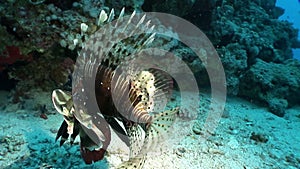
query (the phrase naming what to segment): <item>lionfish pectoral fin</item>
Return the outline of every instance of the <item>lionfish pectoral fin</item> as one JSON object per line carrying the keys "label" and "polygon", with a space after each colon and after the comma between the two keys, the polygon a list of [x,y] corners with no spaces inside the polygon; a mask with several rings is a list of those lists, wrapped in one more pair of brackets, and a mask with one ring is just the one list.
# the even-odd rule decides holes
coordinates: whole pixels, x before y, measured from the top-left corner
{"label": "lionfish pectoral fin", "polygon": [[154,77],[154,85],[156,90],[153,92],[152,99],[154,103],[151,105],[154,105],[152,111],[153,112],[160,112],[164,110],[164,108],[170,100],[172,94],[174,81],[173,80],[171,76],[166,72],[165,71],[153,68],[151,68],[148,70]]}
{"label": "lionfish pectoral fin", "polygon": [[131,85],[136,96],[139,96],[139,101],[143,107],[143,109],[148,111],[152,111],[154,105],[152,104],[153,102],[152,97],[154,93],[155,89],[156,91],[154,84],[154,78],[153,74],[148,71],[141,71],[133,77],[131,84]]}
{"label": "lionfish pectoral fin", "polygon": [[58,89],[57,89],[52,92],[52,101],[55,108],[59,113],[63,115],[68,117],[73,116],[73,115],[71,111],[73,105],[71,93]]}
{"label": "lionfish pectoral fin", "polygon": [[130,152],[129,157],[132,158],[133,158],[137,157],[140,153],[142,149],[145,139],[145,132],[141,126],[139,125],[133,125],[126,131],[128,131],[128,135],[130,142],[130,148],[129,146]]}
{"label": "lionfish pectoral fin", "polygon": [[138,157],[132,158],[125,162],[121,164],[116,168],[121,169],[142,169],[146,159],[145,156],[141,156],[143,157]]}
{"label": "lionfish pectoral fin", "polygon": [[73,108],[73,103],[71,93],[58,89],[57,89],[53,91],[52,96],[52,101],[55,108],[58,112],[64,116],[64,120],[61,125],[56,136],[56,142],[61,136],[60,145],[63,145],[66,140],[68,140],[70,134],[71,136],[71,143],[72,145],[76,137],[79,133],[79,124],[77,120],[75,118],[73,114],[74,109]]}
{"label": "lionfish pectoral fin", "polygon": [[147,111],[148,113],[153,112],[161,112],[167,104],[169,101],[172,94],[173,86],[173,80],[170,75],[163,71],[158,69],[152,68],[149,69],[138,73],[132,78],[132,82],[131,83],[132,90],[139,100],[139,102],[143,108],[143,110]]}
{"label": "lionfish pectoral fin", "polygon": [[74,142],[75,138],[79,135],[80,131],[80,126],[79,122],[75,119],[73,130],[73,133],[71,135],[70,144],[72,145]]}
{"label": "lionfish pectoral fin", "polygon": [[69,135],[67,131],[68,125],[66,121],[64,120],[61,125],[57,133],[56,138],[55,140],[57,141],[61,136],[60,145],[60,146],[63,145],[64,142],[68,139]]}
{"label": "lionfish pectoral fin", "polygon": [[155,114],[153,120],[152,124],[147,128],[146,137],[143,147],[143,151],[146,152],[156,149],[161,142],[163,142],[166,137],[170,131],[170,129],[174,123],[177,115],[179,111],[179,108],[175,108],[173,109],[164,111],[164,112],[157,114]]}
{"label": "lionfish pectoral fin", "polygon": [[130,143],[129,144],[129,139],[126,132],[123,127],[122,128],[119,122],[118,124],[118,121],[113,117],[110,117],[106,118],[107,121],[118,136],[128,147]]}
{"label": "lionfish pectoral fin", "polygon": [[179,112],[179,108],[177,107],[157,114],[154,114],[153,123],[151,125],[152,128],[162,133],[165,133],[173,124],[176,118],[176,116]]}
{"label": "lionfish pectoral fin", "polygon": [[113,93],[115,94],[114,98],[114,104],[118,106],[119,113],[126,119],[130,121],[141,123],[146,123],[151,121],[152,119],[151,115],[145,110],[144,106],[141,101],[142,94],[140,89],[134,87],[134,83],[129,80],[125,77],[121,75],[119,76],[115,75],[112,80],[112,86],[111,88]]}
{"label": "lionfish pectoral fin", "polygon": [[130,139],[130,159],[119,166],[116,168],[121,169],[141,169],[143,166],[145,162],[146,154],[153,149],[157,148],[161,142],[162,142],[166,135],[170,130],[171,126],[172,126],[179,111],[179,108],[175,108],[173,109],[164,111],[164,112],[157,114],[153,115],[153,122],[149,125],[151,126],[146,127],[146,133],[145,130],[140,126],[142,125],[135,125],[128,129],[128,136]]}

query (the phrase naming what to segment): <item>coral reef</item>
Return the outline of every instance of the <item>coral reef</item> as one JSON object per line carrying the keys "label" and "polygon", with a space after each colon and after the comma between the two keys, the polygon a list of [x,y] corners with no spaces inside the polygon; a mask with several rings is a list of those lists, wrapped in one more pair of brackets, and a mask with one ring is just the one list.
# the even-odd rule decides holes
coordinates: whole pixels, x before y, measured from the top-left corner
{"label": "coral reef", "polygon": [[[192,9],[182,16],[196,25],[203,30],[210,39],[216,48],[221,59],[226,73],[227,86],[229,94],[241,96],[248,99],[265,102],[271,111],[279,116],[283,116],[286,108],[289,106],[299,102],[296,96],[300,96],[298,91],[297,73],[300,69],[296,66],[298,61],[286,61],[292,58],[292,48],[299,46],[299,41],[297,40],[298,30],[294,29],[290,23],[283,21],[279,21],[278,17],[282,15],[284,11],[280,8],[275,6],[276,0],[258,0],[252,1],[248,0],[244,1],[224,0],[208,1],[210,0],[196,0],[192,7],[188,6],[175,7],[177,5],[170,7],[177,9],[172,9],[163,5],[156,7],[156,1],[144,1],[149,3],[143,5],[144,8],[162,12],[167,12],[179,10],[187,8]],[[201,72],[197,75],[201,81],[208,78],[202,66],[198,63],[199,66],[191,66],[195,72]],[[181,55],[186,62],[190,65],[197,59],[190,51],[185,55]],[[267,86],[267,79],[272,79],[277,82],[275,86]],[[269,73],[260,74],[261,80],[257,80],[256,75],[263,70]],[[183,50],[181,46],[178,51],[188,51],[187,49]],[[176,15],[183,15],[180,12]]]}
{"label": "coral reef", "polygon": [[[5,1],[0,5],[6,8],[0,8],[0,35],[0,68],[3,80],[9,80],[7,77],[18,81],[15,93],[27,93],[29,89],[40,88],[46,90],[50,90],[57,87],[65,85],[70,79],[70,75],[72,71],[72,67],[77,54],[77,48],[80,48],[85,35],[81,30],[80,23],[89,23],[89,19],[80,14],[80,12],[73,10],[65,10],[71,7],[61,9],[60,7],[67,2],[46,0],[39,3],[31,1],[21,0],[23,1]],[[19,98],[19,94],[18,95],[13,98]],[[17,101],[18,99],[13,99]]]}
{"label": "coral reef", "polygon": [[142,11],[142,9],[141,8],[144,2],[144,0],[122,0],[118,1],[112,0],[105,0],[105,4],[107,7],[116,9],[116,11],[120,11],[124,6],[128,11],[133,12],[134,10],[138,11]]}
{"label": "coral reef", "polygon": [[16,89],[22,91],[26,91],[30,90],[35,87],[48,91],[60,86],[63,87],[70,80],[70,76],[73,70],[74,62],[71,58],[65,57],[59,57],[63,54],[58,55],[51,53],[47,53],[38,57],[31,62],[25,65],[18,66],[18,67],[13,69],[9,72],[9,76],[11,79],[15,79],[19,81]]}
{"label": "coral reef", "polygon": [[270,109],[270,111],[279,116],[283,116],[285,113],[285,109],[289,106],[300,103],[300,66],[300,62],[292,59],[288,60],[281,64],[277,63],[269,63],[264,61],[258,58],[256,62],[241,78],[240,90],[239,95],[253,100],[257,100],[262,102],[266,104]]}
{"label": "coral reef", "polygon": [[[292,58],[292,46],[297,40],[297,30],[293,29],[290,23],[279,21],[266,12],[276,8],[274,3],[261,1],[257,2],[250,2],[246,5],[239,1],[235,1],[231,2],[227,1],[223,1],[221,5],[216,7],[213,13],[216,18],[211,22],[212,28],[208,33],[208,35],[216,46],[225,68],[229,90],[230,94],[239,94],[239,84],[241,81],[241,75],[242,75],[255,64],[256,57],[268,62],[282,63],[287,59]],[[236,57],[238,57],[238,63],[237,61]]]}
{"label": "coral reef", "polygon": [[[193,109],[183,108],[181,114],[191,112],[199,112],[200,115],[194,124],[192,129],[186,137],[187,141],[179,142],[180,147],[168,152],[169,159],[158,156],[148,161],[148,165],[159,164],[164,164],[174,160],[198,168],[200,164],[218,164],[218,167],[237,168],[262,168],[273,166],[280,168],[299,168],[300,160],[297,145],[299,139],[297,131],[299,127],[300,81],[300,64],[298,60],[292,59],[292,48],[300,48],[300,42],[297,38],[298,30],[294,29],[291,23],[277,20],[285,10],[275,6],[276,0],[171,0],[167,1],[157,0],[122,0],[118,1],[108,0],[0,0],[0,89],[10,90],[4,95],[0,95],[0,105],[2,121],[0,126],[4,134],[0,134],[0,168],[86,168],[90,167],[99,168],[109,168],[109,162],[114,161],[119,151],[111,151],[105,160],[88,167],[81,161],[78,142],[72,147],[65,145],[61,147],[54,142],[58,122],[62,119],[55,115],[54,107],[50,103],[50,92],[55,88],[61,88],[70,92],[74,62],[85,42],[93,33],[103,26],[102,21],[106,17],[98,17],[102,10],[107,12],[114,7],[117,16],[122,7],[126,6],[126,12],[130,13],[134,10],[150,12],[156,11],[174,14],[190,21],[201,29],[208,37],[216,48],[225,69],[228,93],[247,99],[254,103],[265,106],[271,113],[265,113],[266,108],[254,106],[241,99],[232,101],[230,97],[218,127],[204,145],[200,140],[203,136],[203,128],[208,110],[211,110],[209,96],[200,96],[201,105],[199,109]],[[204,63],[188,47],[176,40],[180,36],[170,30],[168,38],[157,36],[152,47],[160,47],[178,56],[178,60],[170,60],[166,57],[166,62],[170,65],[183,60],[194,73],[200,87],[210,87],[209,80]],[[170,66],[173,72],[181,72],[184,68]],[[174,131],[178,131],[175,140],[182,129],[183,124],[179,124]],[[287,109],[295,105],[295,109]],[[278,116],[283,118],[277,118],[273,114]],[[199,168],[210,168],[205,166]],[[164,166],[159,168],[169,168]]]}
{"label": "coral reef", "polygon": [[27,56],[22,55],[19,48],[15,46],[6,46],[6,50],[3,53],[1,57],[0,55],[0,72],[2,72],[6,67],[15,63],[18,61],[25,61],[30,62],[32,59],[31,55]]}
{"label": "coral reef", "polygon": [[[223,1],[222,5],[218,6],[214,12],[217,19],[212,22],[212,30],[207,33],[211,38],[216,46],[223,63],[226,73],[229,93],[232,94],[266,102],[270,110],[277,115],[283,116],[288,104],[300,103],[296,98],[299,93],[294,91],[299,90],[299,75],[296,75],[300,69],[294,64],[299,64],[297,60],[291,61],[286,61],[292,58],[292,48],[297,42],[297,38],[298,30],[294,29],[290,23],[277,20],[281,12],[279,8],[275,6],[275,0],[271,1],[248,1],[248,6],[240,1]],[[274,86],[269,86],[274,82]]]}
{"label": "coral reef", "polygon": [[[0,69],[11,75],[10,77],[19,80],[18,85],[25,86],[45,86],[45,82],[52,82],[44,88],[50,88],[67,83],[66,78],[71,69],[60,66],[66,58],[75,59],[83,44],[88,38],[92,34],[101,27],[98,19],[101,10],[108,12],[110,8],[115,8],[117,13],[124,5],[128,12],[136,11],[156,11],[174,14],[189,20],[203,30],[215,46],[225,69],[229,94],[241,96],[253,100],[262,101],[276,114],[282,116],[285,108],[298,102],[294,99],[297,87],[286,78],[284,72],[298,71],[296,60],[294,64],[287,60],[292,59],[292,48],[299,48],[300,43],[297,39],[298,30],[294,29],[290,23],[278,20],[279,16],[283,14],[283,9],[275,6],[276,0],[247,0],[243,1],[227,0],[191,0],[182,2],[177,0],[168,1],[150,0],[139,1],[135,0],[123,1],[69,0],[65,1],[57,0],[48,0],[36,1],[22,0],[18,1],[6,0],[0,5],[0,57]],[[170,49],[175,55],[184,60],[197,76],[200,85],[208,86],[208,77],[204,65],[190,49],[172,39],[165,39],[156,41],[153,46],[159,46],[163,44],[172,44],[165,48]],[[263,79],[269,79],[269,75],[273,76],[276,72],[270,73],[280,65],[282,79],[276,85],[276,89],[285,91],[284,95],[276,94],[277,90],[256,79],[254,75],[261,70],[260,65],[269,67],[269,73],[264,74]],[[58,49],[59,44],[61,52],[50,52]],[[29,75],[28,70],[35,73]],[[176,33],[170,35],[177,37]],[[14,48],[14,54],[10,48]],[[15,57],[6,57],[11,55]],[[285,97],[293,97],[291,99]]]}
{"label": "coral reef", "polygon": [[[152,12],[152,11],[169,13],[175,15],[179,16],[183,16],[187,14],[190,11],[192,11],[192,8],[195,2],[195,0],[184,0],[186,1],[178,0],[163,1],[159,0],[144,0],[144,2],[142,5],[142,9],[147,12]],[[205,6],[204,4],[203,6]]]}

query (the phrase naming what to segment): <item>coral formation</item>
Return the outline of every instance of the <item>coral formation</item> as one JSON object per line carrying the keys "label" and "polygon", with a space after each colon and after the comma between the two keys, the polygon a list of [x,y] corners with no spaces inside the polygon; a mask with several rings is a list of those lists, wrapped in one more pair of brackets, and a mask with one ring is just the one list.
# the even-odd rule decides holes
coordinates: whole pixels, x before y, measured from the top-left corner
{"label": "coral formation", "polygon": [[[276,0],[256,0],[252,1],[218,0],[213,1],[207,0],[191,0],[183,2],[176,0],[162,2],[158,0],[152,1],[147,0],[141,1],[134,0],[128,1],[106,1],[70,0],[66,1],[56,0],[35,1],[23,0],[18,1],[8,0],[2,3],[0,7],[0,44],[0,69],[5,70],[14,78],[20,80],[18,85],[25,86],[37,85],[41,87],[45,81],[53,81],[47,88],[66,83],[66,77],[70,70],[60,66],[67,57],[75,59],[85,41],[100,27],[98,18],[101,10],[107,11],[111,8],[120,9],[125,6],[128,12],[135,10],[166,12],[180,16],[192,22],[204,31],[216,48],[225,69],[229,94],[236,95],[255,100],[264,101],[273,112],[282,112],[277,114],[282,115],[286,107],[298,102],[285,97],[297,98],[294,91],[298,89],[294,83],[290,83],[290,79],[281,79],[281,82],[276,84],[276,88],[286,92],[280,97],[277,91],[267,85],[262,81],[258,81],[254,76],[261,66],[266,66],[271,70],[275,70],[279,64],[282,70],[298,71],[295,60],[293,64],[287,60],[292,58],[292,48],[299,47],[300,43],[297,39],[298,30],[294,29],[290,23],[278,20],[279,16],[283,14],[283,9],[275,6]],[[204,63],[200,61],[190,49],[173,39],[159,39],[154,45],[159,46],[163,44],[173,44],[165,48],[171,50],[175,55],[184,60],[197,76],[200,85],[205,86],[209,85]],[[50,51],[56,50],[58,44],[64,52],[54,54]],[[270,74],[266,73],[263,79],[268,79]],[[13,55],[17,57],[8,57],[4,54]],[[8,69],[10,65],[14,65],[14,69]],[[13,46],[15,54],[10,53]],[[27,71],[37,72],[29,75]],[[268,93],[267,98],[263,92]],[[178,36],[171,33],[170,36]],[[19,61],[23,61],[19,64],[15,64]]]}
{"label": "coral formation", "polygon": [[29,62],[33,60],[32,59],[31,55],[27,56],[22,55],[19,48],[15,46],[6,46],[6,49],[3,53],[1,57],[0,55],[0,72],[2,72],[6,67],[15,63],[18,61],[25,61]]}
{"label": "coral formation", "polygon": [[[238,94],[239,86],[242,79],[240,77],[255,64],[255,59],[260,58],[267,62],[283,63],[286,59],[292,58],[291,46],[296,40],[298,31],[292,28],[291,24],[277,20],[267,12],[275,8],[275,3],[261,1],[257,2],[251,2],[247,5],[239,1],[234,1],[231,3],[228,1],[223,1],[220,7],[218,5],[214,11],[216,19],[211,22],[212,28],[208,33],[216,46],[225,68],[229,88],[232,94]],[[236,56],[239,56],[239,61],[235,60]]]}
{"label": "coral formation", "polygon": [[[195,2],[195,0],[184,0],[186,1],[178,0],[163,1],[157,0],[145,0],[143,4],[142,5],[142,9],[147,12],[151,12],[153,11],[160,12],[164,12],[179,16],[183,16],[187,14],[190,11],[192,11],[192,8]],[[206,5],[201,4],[204,6]]]}
{"label": "coral formation", "polygon": [[245,97],[249,98],[253,100],[261,101],[270,107],[270,111],[279,116],[283,116],[287,107],[296,104],[300,104],[300,71],[300,63],[296,60],[291,59],[279,64],[280,63],[269,63],[264,61],[260,59],[257,59],[256,63],[248,70],[245,73],[241,78],[240,90],[239,95]]}
{"label": "coral formation", "polygon": [[[283,117],[285,109],[289,106],[299,102],[296,96],[300,96],[295,89],[299,90],[297,82],[290,83],[295,80],[300,75],[296,75],[299,70],[295,65],[299,61],[293,60],[294,64],[287,60],[292,58],[292,48],[299,46],[299,41],[297,40],[298,30],[294,29],[291,23],[278,20],[278,17],[283,14],[283,9],[275,6],[276,0],[269,1],[267,0],[244,1],[224,0],[211,1],[207,0],[196,0],[191,9],[183,17],[192,22],[202,29],[210,39],[216,48],[222,61],[226,74],[227,85],[229,94],[241,96],[253,100],[263,100],[273,113]],[[144,7],[155,11],[166,12],[184,9],[189,6],[173,7],[177,9],[171,9],[163,5],[155,9],[156,1],[145,1]],[[265,86],[266,79],[275,77],[277,66],[281,65],[276,77],[280,79],[274,88]],[[200,80],[207,79],[206,73],[201,66],[189,66],[196,72],[200,72],[198,76]],[[263,66],[268,66],[268,72],[273,72],[261,75],[262,79],[259,83],[256,77],[256,71],[262,69],[267,69]],[[188,55],[181,55],[186,62],[190,65],[196,58],[190,51]],[[183,51],[182,46],[178,51]],[[278,90],[285,90],[279,93]],[[261,64],[261,60],[266,64]]]}
{"label": "coral formation", "polygon": [[18,80],[18,85],[17,89],[19,90],[26,91],[31,90],[35,86],[38,88],[48,91],[58,86],[63,87],[68,82],[74,66],[74,61],[68,57],[64,58],[60,58],[60,55],[56,56],[56,55],[52,53],[48,53],[41,56],[36,56],[38,57],[31,62],[25,65],[22,65],[16,68],[12,69],[9,73],[10,78]]}

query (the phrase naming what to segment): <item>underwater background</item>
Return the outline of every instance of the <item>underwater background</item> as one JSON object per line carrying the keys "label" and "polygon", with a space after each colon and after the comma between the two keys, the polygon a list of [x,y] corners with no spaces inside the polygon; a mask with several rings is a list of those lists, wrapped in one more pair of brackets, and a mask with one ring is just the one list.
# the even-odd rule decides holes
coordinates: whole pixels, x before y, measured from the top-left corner
{"label": "underwater background", "polygon": [[[112,8],[116,20],[125,6],[124,16],[130,16],[135,10],[137,14],[144,12],[160,12],[174,15],[192,24],[204,33],[200,39],[192,32],[188,35],[181,36],[178,28],[186,28],[189,24],[181,24],[168,28],[160,21],[152,18],[152,22],[164,36],[156,34],[154,39],[148,38],[149,48],[160,48],[173,54],[178,60],[169,60],[167,54],[152,60],[158,62],[165,61],[174,81],[174,87],[166,107],[180,107],[179,112],[167,138],[150,144],[161,151],[157,156],[145,155],[145,163],[140,168],[150,169],[155,168],[195,168],[232,168],[236,169],[281,168],[300,169],[300,163],[300,25],[300,2],[296,0],[206,0],[132,0],[124,1],[102,0],[0,0],[0,164],[0,168],[121,168],[117,166],[124,164],[124,168],[134,168],[125,162],[128,158],[122,148],[127,146],[112,132],[112,141],[104,156],[98,161],[92,164],[85,164],[80,146],[84,140],[77,137],[72,145],[68,139],[60,146],[61,138],[56,141],[62,122],[67,119],[61,111],[65,105],[56,105],[52,95],[53,90],[58,89],[68,92],[74,90],[74,72],[79,57],[92,55],[89,50],[81,50],[86,46],[93,44],[100,51],[112,42],[120,45],[121,50],[115,46],[104,64],[122,62],[127,54],[138,50],[142,46],[138,35],[123,41],[100,41],[90,42],[89,38],[109,24]],[[217,94],[226,96],[226,103],[214,98],[213,84],[219,82],[227,89]],[[213,63],[211,68],[204,58],[214,57],[216,53],[221,65]],[[182,77],[195,80],[196,85],[187,83],[182,84],[174,77]],[[226,82],[221,80],[223,74],[209,74],[209,68],[223,71]],[[156,88],[158,84],[167,83],[168,77],[162,73],[159,83],[153,82]],[[106,32],[105,36],[110,40],[118,26]],[[195,48],[183,43],[184,39],[195,44],[205,44]],[[146,19],[139,27],[148,29]],[[197,118],[188,118],[185,114],[196,114]],[[141,127],[146,131],[148,125],[134,124]],[[196,86],[197,90],[189,90],[191,86]],[[151,95],[146,102],[150,105]],[[187,73],[186,66],[192,74]],[[146,149],[151,154],[152,149]],[[181,62],[185,66],[178,66]],[[203,55],[198,56],[198,51]]]}
{"label": "underwater background", "polygon": [[[285,11],[283,15],[279,17],[279,19],[284,20],[286,20],[294,24],[293,25],[293,26],[298,29],[300,28],[300,3],[296,1],[289,1],[279,0],[276,2],[277,6],[281,7],[285,9]],[[295,58],[299,59],[300,54],[300,50],[298,49],[293,49],[294,55]],[[298,33],[298,38],[299,40],[300,36]]]}

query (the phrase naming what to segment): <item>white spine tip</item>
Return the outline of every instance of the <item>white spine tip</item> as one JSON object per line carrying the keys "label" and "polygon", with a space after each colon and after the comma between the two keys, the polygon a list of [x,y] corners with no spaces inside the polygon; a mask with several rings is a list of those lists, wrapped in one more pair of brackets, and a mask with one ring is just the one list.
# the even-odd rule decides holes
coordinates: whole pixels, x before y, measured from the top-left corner
{"label": "white spine tip", "polygon": [[104,23],[108,18],[108,17],[107,13],[103,10],[102,9],[99,15],[97,26],[98,24],[98,26]]}
{"label": "white spine tip", "polygon": [[81,30],[82,32],[86,32],[88,28],[88,25],[84,23],[81,23]]}

